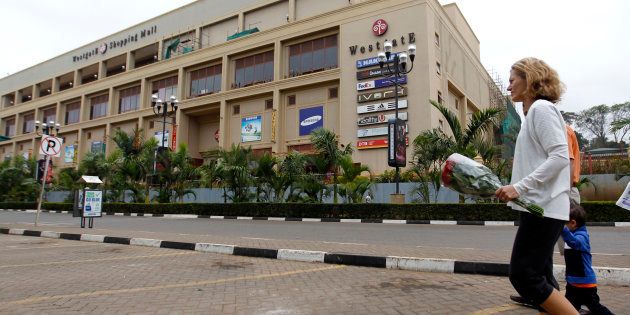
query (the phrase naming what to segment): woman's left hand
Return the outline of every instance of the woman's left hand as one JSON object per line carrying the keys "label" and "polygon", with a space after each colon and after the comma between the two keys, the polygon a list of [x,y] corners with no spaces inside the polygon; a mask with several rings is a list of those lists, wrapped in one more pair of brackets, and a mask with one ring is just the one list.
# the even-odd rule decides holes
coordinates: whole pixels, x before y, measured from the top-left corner
{"label": "woman's left hand", "polygon": [[498,199],[504,202],[506,202],[515,199],[519,197],[519,195],[515,188],[511,185],[505,185],[507,186],[503,186],[496,191],[495,194]]}

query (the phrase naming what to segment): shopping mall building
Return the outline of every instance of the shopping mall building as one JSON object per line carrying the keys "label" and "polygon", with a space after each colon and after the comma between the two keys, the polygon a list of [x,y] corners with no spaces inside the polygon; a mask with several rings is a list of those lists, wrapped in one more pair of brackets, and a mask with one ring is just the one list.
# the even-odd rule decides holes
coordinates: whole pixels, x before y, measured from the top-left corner
{"label": "shopping mall building", "polygon": [[[165,137],[168,147],[187,143],[193,158],[212,159],[218,150],[236,144],[251,146],[255,153],[270,152],[281,156],[291,151],[312,152],[309,134],[320,126],[333,130],[344,144],[350,143],[355,147],[354,160],[369,165],[377,174],[387,169],[387,119],[394,116],[394,87],[383,77],[376,58],[387,40],[393,44],[393,53],[406,51],[409,43],[418,47],[413,70],[401,80],[404,84],[398,89],[400,117],[407,120],[409,142],[422,131],[433,128],[448,128],[441,114],[428,103],[430,99],[439,100],[465,121],[474,112],[493,104],[494,82],[480,62],[480,42],[455,4],[440,5],[437,0],[200,0],[75,49],[0,80],[1,124],[0,158],[38,154],[40,145],[35,129],[35,121],[54,121],[61,124],[59,135],[63,140],[60,156],[52,160],[56,168],[74,166],[89,151],[111,152],[116,147],[111,138],[117,129],[128,132],[142,128],[145,137]],[[174,96],[179,101],[177,114],[167,119],[166,132],[162,135],[162,116],[155,115],[152,105],[152,94],[167,102]]]}

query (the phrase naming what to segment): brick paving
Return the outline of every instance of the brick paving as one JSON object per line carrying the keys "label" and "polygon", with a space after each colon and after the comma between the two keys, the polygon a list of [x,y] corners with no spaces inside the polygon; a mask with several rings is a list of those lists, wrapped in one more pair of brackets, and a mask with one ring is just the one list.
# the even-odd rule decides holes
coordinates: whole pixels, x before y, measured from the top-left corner
{"label": "brick paving", "polygon": [[[118,314],[217,314],[371,314],[536,314],[536,311],[511,304],[507,298],[514,291],[506,278],[498,277],[417,272],[286,261],[144,247],[82,242],[0,234],[0,314]],[[604,304],[619,314],[630,309],[630,287],[614,286],[601,286],[599,290]],[[91,234],[99,234],[97,229]]]}

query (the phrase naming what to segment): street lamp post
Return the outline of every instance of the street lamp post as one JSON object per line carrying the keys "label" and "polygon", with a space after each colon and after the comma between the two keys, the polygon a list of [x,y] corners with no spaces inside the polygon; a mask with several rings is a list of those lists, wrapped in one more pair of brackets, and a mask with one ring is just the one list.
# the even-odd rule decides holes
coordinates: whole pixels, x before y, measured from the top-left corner
{"label": "street lamp post", "polygon": [[[171,94],[170,102],[166,101],[162,101],[157,94],[153,94],[151,106],[155,115],[162,116],[162,126],[161,143],[161,147],[164,148],[166,140],[165,129],[166,123],[167,125],[166,118],[175,114],[178,108],[178,104],[179,102],[175,96]],[[154,175],[156,174],[157,154],[157,149],[155,153],[154,171]],[[170,104],[171,110],[168,109]]]}
{"label": "street lamp post", "polygon": [[[51,133],[55,130],[55,133],[58,134],[60,128],[60,124],[53,121],[49,121],[48,124],[45,122],[35,121],[35,131],[37,136],[50,135],[54,136],[56,135]],[[50,155],[47,154],[45,159],[43,176],[42,177],[42,188],[40,192],[36,214],[35,226],[38,226],[39,218],[41,210],[41,207],[45,189],[46,181],[48,174],[48,167],[50,160]],[[39,130],[41,126],[41,131]],[[43,136],[42,139],[43,142]]]}
{"label": "street lamp post", "polygon": [[[387,75],[384,76],[394,85],[395,93],[395,119],[398,124],[400,119],[398,113],[399,89],[402,76],[411,72],[413,68],[416,51],[416,46],[412,44],[408,46],[407,53],[404,52],[400,53],[392,54],[392,50],[393,46],[391,42],[385,40],[384,47],[384,52],[379,52],[378,55],[379,66],[383,74],[387,68]],[[400,165],[396,164],[396,172],[395,176],[396,186],[396,194],[400,194],[399,185],[400,180],[399,169]],[[408,70],[407,67],[409,62],[411,64]],[[393,64],[394,65],[390,66],[390,59]],[[392,141],[391,137],[388,141]]]}

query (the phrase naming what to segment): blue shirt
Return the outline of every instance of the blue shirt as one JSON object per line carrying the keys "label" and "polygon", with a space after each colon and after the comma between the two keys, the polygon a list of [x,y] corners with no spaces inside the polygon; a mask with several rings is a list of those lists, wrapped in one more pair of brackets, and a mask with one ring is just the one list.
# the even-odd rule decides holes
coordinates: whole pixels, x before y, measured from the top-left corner
{"label": "blue shirt", "polygon": [[580,227],[572,232],[565,226],[562,232],[562,236],[565,242],[570,248],[566,249],[564,254],[566,267],[566,281],[571,284],[596,284],[596,276],[592,266],[592,260],[589,235],[585,226]]}

